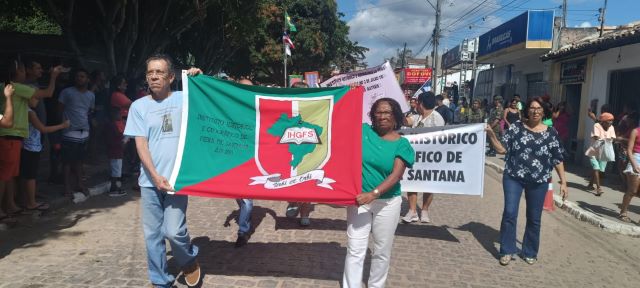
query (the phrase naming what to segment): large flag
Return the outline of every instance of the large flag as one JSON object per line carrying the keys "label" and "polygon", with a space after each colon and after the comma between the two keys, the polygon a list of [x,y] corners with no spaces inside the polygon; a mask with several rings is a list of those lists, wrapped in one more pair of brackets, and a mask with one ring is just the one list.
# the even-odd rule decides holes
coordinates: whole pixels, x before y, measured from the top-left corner
{"label": "large flag", "polygon": [[296,27],[293,23],[290,17],[286,11],[285,13],[285,21],[287,28],[288,26],[289,31],[293,32],[297,32],[297,28]]}
{"label": "large flag", "polygon": [[178,194],[212,197],[241,198],[314,202],[350,205],[355,203],[355,196],[361,192],[361,127],[360,114],[353,111],[361,111],[363,88],[341,87],[337,88],[295,89],[271,88],[256,86],[248,86],[204,76],[188,77],[183,73],[184,105],[182,117],[178,155],[170,180]]}

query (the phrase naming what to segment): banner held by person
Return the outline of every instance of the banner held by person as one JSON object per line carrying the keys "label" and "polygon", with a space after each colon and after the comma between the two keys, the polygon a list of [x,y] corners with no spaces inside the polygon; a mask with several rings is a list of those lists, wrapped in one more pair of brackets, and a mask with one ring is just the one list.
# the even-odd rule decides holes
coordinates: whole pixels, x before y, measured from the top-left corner
{"label": "banner held by person", "polygon": [[408,139],[415,151],[415,162],[412,168],[406,169],[401,185],[403,191],[410,192],[424,192],[448,194],[483,195],[484,174],[485,124],[460,125],[428,128],[406,129],[401,130],[403,137]]}
{"label": "banner held by person", "polygon": [[392,98],[398,102],[403,112],[407,112],[410,108],[399,84],[389,62],[385,62],[384,64],[374,67],[335,76],[321,83],[320,87],[356,86],[364,86],[365,90],[364,95],[362,115],[362,123],[372,123],[368,114],[373,103],[380,98]]}
{"label": "banner held by person", "polygon": [[170,181],[177,193],[196,196],[316,202],[348,205],[355,204],[355,198],[361,189],[361,132],[360,115],[350,111],[361,111],[363,87],[355,87],[303,89],[289,89],[248,86],[204,76],[188,77],[183,73],[184,107],[177,158]]}

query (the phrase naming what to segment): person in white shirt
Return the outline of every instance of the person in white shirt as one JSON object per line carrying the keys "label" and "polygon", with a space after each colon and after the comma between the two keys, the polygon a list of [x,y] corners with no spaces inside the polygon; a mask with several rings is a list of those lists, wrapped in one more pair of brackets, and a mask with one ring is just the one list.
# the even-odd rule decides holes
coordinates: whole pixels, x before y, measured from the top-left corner
{"label": "person in white shirt", "polygon": [[[406,126],[414,128],[445,126],[445,121],[441,115],[435,110],[436,100],[434,93],[429,91],[422,93],[418,96],[418,115],[412,115],[406,118]],[[426,223],[432,222],[428,213],[428,209],[433,200],[433,193],[423,193],[423,201],[420,218],[416,210],[418,194],[417,192],[407,192],[407,196],[409,203],[409,212],[402,218],[402,222],[409,223],[420,221]]]}

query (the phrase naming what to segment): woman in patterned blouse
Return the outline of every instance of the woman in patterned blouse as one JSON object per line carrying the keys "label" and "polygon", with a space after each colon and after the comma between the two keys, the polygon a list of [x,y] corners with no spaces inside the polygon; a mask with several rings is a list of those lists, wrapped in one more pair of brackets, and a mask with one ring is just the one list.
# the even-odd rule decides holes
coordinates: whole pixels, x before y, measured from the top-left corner
{"label": "woman in patterned blouse", "polygon": [[521,258],[528,264],[534,264],[537,260],[539,246],[541,215],[545,196],[549,186],[547,181],[551,176],[551,170],[555,167],[560,179],[562,196],[564,200],[568,195],[567,186],[563,163],[563,149],[557,132],[554,128],[542,124],[542,119],[545,114],[543,103],[536,99],[528,100],[524,111],[526,116],[524,120],[513,123],[505,133],[501,142],[490,128],[485,129],[492,145],[498,153],[505,154],[505,167],[503,175],[503,185],[505,204],[501,222],[500,241],[500,265],[508,265],[517,251],[516,244],[516,226],[520,199],[523,189],[525,193],[527,221],[522,246]]}

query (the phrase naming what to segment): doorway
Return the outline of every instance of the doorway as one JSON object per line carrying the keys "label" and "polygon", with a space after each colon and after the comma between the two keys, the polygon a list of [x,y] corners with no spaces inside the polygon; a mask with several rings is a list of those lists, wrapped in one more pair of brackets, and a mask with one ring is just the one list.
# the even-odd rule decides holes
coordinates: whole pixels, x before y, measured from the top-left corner
{"label": "doorway", "polygon": [[581,96],[582,84],[571,84],[569,85],[565,85],[565,93],[564,98],[566,102],[566,106],[568,110],[570,116],[568,124],[568,143],[563,143],[565,144],[565,148],[569,154],[568,159],[575,160],[578,144],[578,129],[579,121]]}

